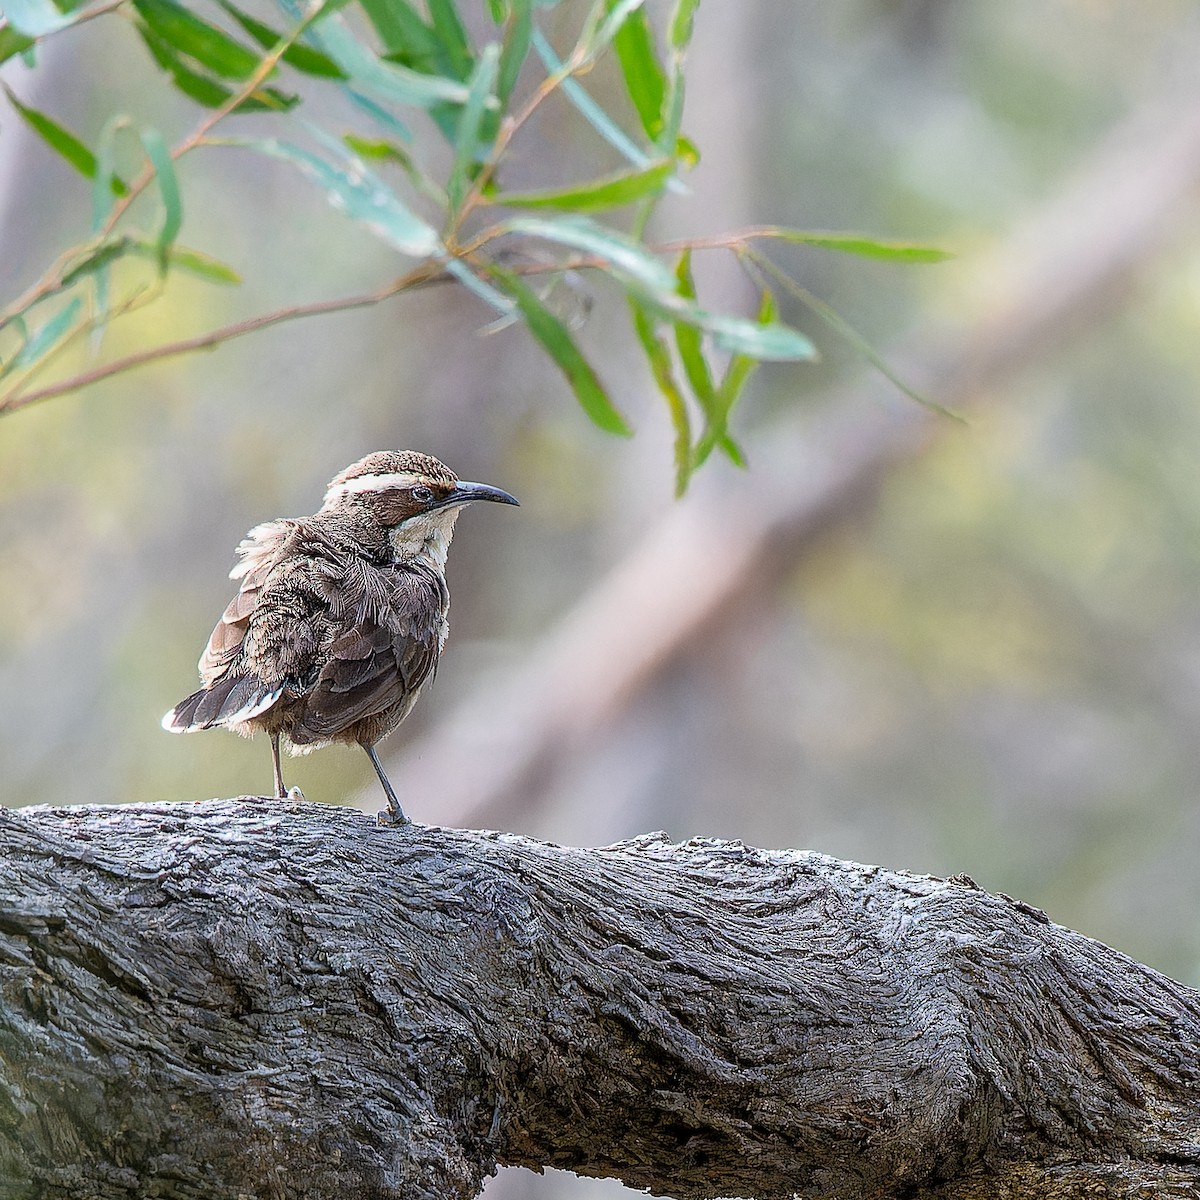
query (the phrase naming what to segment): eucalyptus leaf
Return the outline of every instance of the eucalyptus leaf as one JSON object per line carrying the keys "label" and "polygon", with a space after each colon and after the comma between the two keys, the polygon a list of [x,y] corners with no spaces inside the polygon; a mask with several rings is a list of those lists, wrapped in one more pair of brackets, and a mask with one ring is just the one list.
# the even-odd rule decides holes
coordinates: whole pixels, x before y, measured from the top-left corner
{"label": "eucalyptus leaf", "polygon": [[470,81],[468,99],[460,111],[456,137],[454,158],[446,189],[451,217],[455,216],[460,208],[479,159],[479,133],[497,74],[501,48],[497,43],[490,43],[482,52]]}
{"label": "eucalyptus leaf", "polygon": [[[283,53],[282,60],[297,70],[315,77],[343,80],[348,77],[332,59],[309,46],[294,42]],[[284,35],[252,17],[227,0],[218,0],[222,8],[265,50],[272,49],[284,40]]]}
{"label": "eucalyptus leaf", "polygon": [[14,370],[33,365],[51,351],[71,330],[83,307],[83,300],[79,297],[73,297],[68,303],[39,328],[34,333],[24,344],[11,365]]}
{"label": "eucalyptus leaf", "polygon": [[585,183],[557,189],[531,192],[503,192],[491,197],[495,203],[511,207],[560,209],[576,212],[589,212],[613,209],[660,193],[674,172],[674,163],[668,159],[645,167],[623,171]]}
{"label": "eucalyptus leaf", "polygon": [[341,16],[335,14],[321,19],[310,31],[310,35],[320,50],[333,60],[358,88],[397,103],[428,109],[445,102],[465,104],[468,98],[468,90],[460,81],[435,75],[422,74],[409,68],[379,59],[359,41]]}
{"label": "eucalyptus leaf", "polygon": [[575,344],[567,328],[542,302],[531,288],[516,274],[492,263],[488,270],[514,298],[531,333],[547,352],[563,373],[585,413],[603,431],[629,437],[632,432],[624,417],[611,401],[594,370]]}
{"label": "eucalyptus leaf", "polygon": [[473,57],[468,39],[453,0],[426,0],[432,22],[434,34],[455,77],[466,81],[473,72]]}
{"label": "eucalyptus leaf", "polygon": [[383,241],[406,255],[419,259],[445,254],[435,229],[412,212],[404,202],[358,159],[350,155],[331,138],[328,142],[344,157],[345,167],[336,166],[311,151],[276,139],[230,139],[227,144],[240,145],[292,163],[324,190],[332,204],[352,219],[362,224]]}
{"label": "eucalyptus leaf", "polygon": [[[25,122],[52,149],[89,180],[96,177],[97,161],[93,152],[77,137],[44,113],[22,103],[5,84],[4,89],[11,104]],[[111,176],[108,184],[114,195],[127,195],[128,187],[119,177]]]}
{"label": "eucalyptus leaf", "polygon": [[160,270],[165,273],[167,269],[169,249],[175,240],[182,225],[182,199],[171,153],[162,135],[155,128],[147,127],[140,131],[141,141],[155,173],[164,212],[162,225],[156,241]]}
{"label": "eucalyptus leaf", "polygon": [[613,45],[627,90],[644,130],[651,141],[657,142],[662,132],[664,102],[667,92],[667,79],[656,53],[652,31],[644,9],[640,9],[630,14],[615,36]]}
{"label": "eucalyptus leaf", "polygon": [[555,219],[536,217],[517,217],[504,222],[500,227],[506,231],[538,237],[579,250],[605,260],[616,274],[621,275],[648,292],[656,302],[665,296],[668,303],[674,300],[675,279],[669,268],[637,242],[583,217],[566,217]]}
{"label": "eucalyptus leaf", "polygon": [[259,56],[241,45],[220,29],[200,19],[187,9],[171,0],[133,0],[133,5],[146,25],[178,52],[186,55],[216,75],[223,78],[241,81],[249,78],[259,65]]}
{"label": "eucalyptus leaf", "polygon": [[769,238],[883,260],[911,263],[938,263],[954,257],[951,252],[929,245],[905,241],[885,239],[854,233],[804,231],[779,227],[756,228],[751,235],[756,238]]}
{"label": "eucalyptus leaf", "polygon": [[35,44],[35,40],[21,33],[15,28],[10,25],[0,27],[0,64],[16,55],[30,50]]}
{"label": "eucalyptus leaf", "polygon": [[657,335],[654,317],[637,298],[631,296],[629,300],[635,332],[643,349],[658,389],[665,399],[675,435],[674,444],[675,490],[677,497],[685,492],[692,471],[691,422],[685,397],[675,377],[669,349]]}

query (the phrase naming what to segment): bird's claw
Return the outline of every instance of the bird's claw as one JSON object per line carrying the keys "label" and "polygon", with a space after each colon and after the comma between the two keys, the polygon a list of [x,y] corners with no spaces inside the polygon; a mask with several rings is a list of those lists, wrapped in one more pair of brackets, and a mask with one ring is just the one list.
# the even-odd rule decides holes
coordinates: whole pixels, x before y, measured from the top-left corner
{"label": "bird's claw", "polygon": [[413,824],[411,820],[401,809],[389,807],[376,813],[376,825],[384,827],[401,827]]}

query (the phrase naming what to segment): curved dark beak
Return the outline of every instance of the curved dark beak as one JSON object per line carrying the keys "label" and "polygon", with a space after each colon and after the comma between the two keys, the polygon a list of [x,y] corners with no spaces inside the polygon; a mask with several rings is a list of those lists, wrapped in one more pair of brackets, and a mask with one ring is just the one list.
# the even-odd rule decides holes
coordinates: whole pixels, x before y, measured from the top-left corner
{"label": "curved dark beak", "polygon": [[439,507],[446,507],[471,503],[477,501],[488,501],[519,506],[519,501],[510,494],[494,486],[473,482],[459,481],[452,492],[443,499]]}

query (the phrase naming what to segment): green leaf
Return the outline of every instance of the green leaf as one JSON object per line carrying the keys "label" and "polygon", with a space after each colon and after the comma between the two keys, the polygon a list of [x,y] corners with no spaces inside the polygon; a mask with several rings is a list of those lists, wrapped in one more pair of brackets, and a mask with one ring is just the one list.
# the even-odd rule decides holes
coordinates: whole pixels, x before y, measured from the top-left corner
{"label": "green leaf", "polygon": [[[295,42],[285,50],[282,57],[284,62],[303,73],[316,77],[343,80],[348,77],[329,57],[310,47]],[[245,13],[227,0],[218,0],[221,6],[263,49],[270,50],[284,40],[284,36]]]}
{"label": "green leaf", "polygon": [[[224,104],[233,94],[229,88],[206,75],[201,74],[188,65],[171,44],[140,20],[136,25],[138,32],[159,65],[171,75],[173,83],[184,94],[205,107],[216,108]],[[259,111],[285,111],[298,103],[298,97],[268,87],[258,89],[238,105],[236,111],[240,113]]]}
{"label": "green leaf", "polygon": [[642,346],[656,384],[666,401],[674,432],[675,493],[678,498],[686,489],[692,470],[691,427],[686,401],[675,377],[668,347],[656,334],[654,319],[644,305],[635,297],[630,296],[629,300],[635,331]]}
{"label": "green leaf", "polygon": [[325,191],[331,203],[352,219],[362,224],[383,241],[406,255],[416,258],[444,255],[444,249],[435,230],[407,207],[402,200],[359,160],[349,155],[333,138],[322,138],[332,149],[346,159],[347,169],[340,169],[308,150],[276,139],[239,139],[227,139],[224,144],[240,145],[291,162]]}
{"label": "green leaf", "polygon": [[445,102],[464,104],[468,101],[468,89],[459,81],[437,75],[425,74],[378,58],[360,42],[340,15],[320,18],[309,34],[322,51],[346,73],[357,87],[394,102],[429,109]]}
{"label": "green leaf", "polygon": [[669,160],[663,160],[647,167],[630,169],[583,184],[545,191],[500,193],[492,197],[495,203],[511,207],[564,209],[576,212],[601,211],[619,207],[660,193],[673,174],[674,164]]}
{"label": "green leaf", "polygon": [[155,173],[164,212],[162,224],[156,243],[160,272],[165,273],[168,267],[169,251],[182,225],[182,201],[173,159],[164,138],[155,128],[145,127],[140,132],[141,141]]}
{"label": "green leaf", "polygon": [[[728,420],[746,384],[759,362],[754,358],[744,354],[733,354],[706,411],[708,426],[697,444],[693,457],[693,465],[696,469],[707,460],[713,448],[719,447],[736,466],[745,467],[745,460],[740,450],[728,435]],[[775,303],[771,292],[764,288],[757,319],[764,326],[774,324],[776,317]]]}
{"label": "green leaf", "polygon": [[419,62],[432,69],[437,57],[438,43],[431,27],[426,24],[406,0],[361,0],[362,6],[388,54],[403,54],[406,65],[417,67]]}
{"label": "green leaf", "polygon": [[[507,102],[517,81],[522,67],[529,53],[533,33],[532,0],[512,0],[502,51],[496,85],[496,93],[502,107]],[[494,119],[499,120],[499,112]]]}
{"label": "green leaf", "polygon": [[[677,320],[674,324],[677,347],[689,384],[707,418],[711,421],[715,390],[708,364],[703,352],[702,336],[697,326]],[[680,257],[676,272],[678,294],[693,305],[696,300],[696,292],[691,270],[691,250],[685,250]]]}
{"label": "green leaf", "polygon": [[72,23],[75,18],[72,14],[62,12],[51,0],[6,0],[3,12],[11,28],[30,39],[35,39],[59,31]]}
{"label": "green leaf", "polygon": [[71,329],[83,306],[82,298],[74,297],[27,340],[11,364],[11,369],[18,369],[32,365],[51,351]]}
{"label": "green leaf", "polygon": [[434,33],[455,78],[466,81],[472,73],[473,59],[467,35],[452,0],[427,0]]}
{"label": "green leaf", "polygon": [[[213,282],[224,285],[239,285],[243,280],[238,272],[227,264],[201,251],[173,244],[168,250],[167,256],[171,267]],[[157,247],[146,243],[134,242],[133,252],[139,256],[157,254]]]}
{"label": "green leaf", "polygon": [[652,31],[643,9],[630,14],[614,38],[614,48],[630,98],[648,137],[656,142],[663,131],[663,108],[667,90],[667,80],[657,56]]}
{"label": "green leaf", "polygon": [[[563,78],[561,90],[581,114],[605,140],[635,166],[644,167],[651,164],[652,157],[632,141],[578,83],[574,78]],[[532,45],[549,73],[553,75],[562,71],[564,66],[541,31],[535,27],[532,34]],[[676,190],[683,185],[677,185],[671,189]]]}
{"label": "green leaf", "polygon": [[669,25],[669,40],[673,49],[681,52],[686,50],[690,43],[693,34],[695,13],[699,5],[699,0],[678,0]]}
{"label": "green leaf", "polygon": [[175,49],[222,78],[242,81],[249,78],[259,65],[259,56],[241,45],[220,29],[201,20],[172,0],[133,0],[134,7],[148,27]]}
{"label": "green leaf", "polygon": [[547,352],[563,373],[585,413],[601,430],[623,436],[630,436],[631,430],[623,416],[610,400],[595,372],[574,343],[565,325],[545,306],[530,287],[515,274],[493,263],[487,269],[515,300],[531,333]]}
{"label": "green leaf", "polygon": [[0,27],[0,64],[18,54],[25,52],[35,45],[35,39],[22,34],[10,25]]}
{"label": "green leaf", "polygon": [[745,354],[759,361],[813,361],[819,357],[817,350],[809,339],[794,329],[779,323],[760,324],[740,318],[710,314],[696,309],[678,314],[678,318],[698,325],[712,335],[716,345],[730,351]]}
{"label": "green leaf", "polygon": [[580,40],[585,62],[594,58],[604,50],[613,40],[632,13],[641,8],[646,0],[608,0],[604,6],[608,11],[592,30],[585,28]]}
{"label": "green leaf", "polygon": [[[26,123],[35,132],[57,153],[88,179],[95,179],[97,164],[95,155],[80,139],[46,115],[22,103],[5,84],[4,89],[11,104]],[[110,175],[109,186],[114,194],[120,196],[128,194],[128,188],[122,180]]]}
{"label": "green leaf", "polygon": [[[120,258],[131,257],[159,260],[160,250],[156,242],[143,241],[127,236],[111,237],[91,248],[63,274],[61,282],[63,287],[69,287],[86,277],[105,270]],[[240,275],[230,266],[201,251],[173,244],[168,249],[167,254],[171,267],[223,285],[236,285],[242,282]]]}
{"label": "green leaf", "polygon": [[875,259],[913,263],[938,263],[954,257],[952,253],[937,247],[916,243],[877,238],[855,233],[817,232],[776,227],[756,228],[750,236],[769,238],[843,252]]}
{"label": "green leaf", "polygon": [[87,276],[103,270],[132,249],[133,239],[120,236],[108,239],[88,249],[79,260],[63,273],[60,284],[64,288],[68,288]]}
{"label": "green leaf", "polygon": [[501,47],[491,42],[482,52],[470,81],[468,102],[463,105],[459,116],[454,159],[446,189],[451,217],[456,215],[462,204],[470,179],[479,160],[479,133],[498,69]]}
{"label": "green leaf", "polygon": [[571,247],[606,261],[614,273],[627,278],[657,301],[664,293],[669,301],[674,299],[675,280],[671,271],[640,244],[586,218],[565,218],[517,217],[504,222],[500,228],[508,231],[538,237]]}

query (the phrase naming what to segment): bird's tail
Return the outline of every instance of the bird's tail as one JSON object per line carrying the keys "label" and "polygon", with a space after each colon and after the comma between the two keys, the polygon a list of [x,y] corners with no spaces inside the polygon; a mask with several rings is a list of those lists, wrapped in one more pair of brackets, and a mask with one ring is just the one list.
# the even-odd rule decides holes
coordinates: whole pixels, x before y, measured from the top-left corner
{"label": "bird's tail", "polygon": [[162,717],[162,727],[169,732],[182,733],[205,729],[215,725],[232,726],[262,715],[278,702],[284,691],[283,686],[270,690],[253,674],[223,678],[189,695]]}

